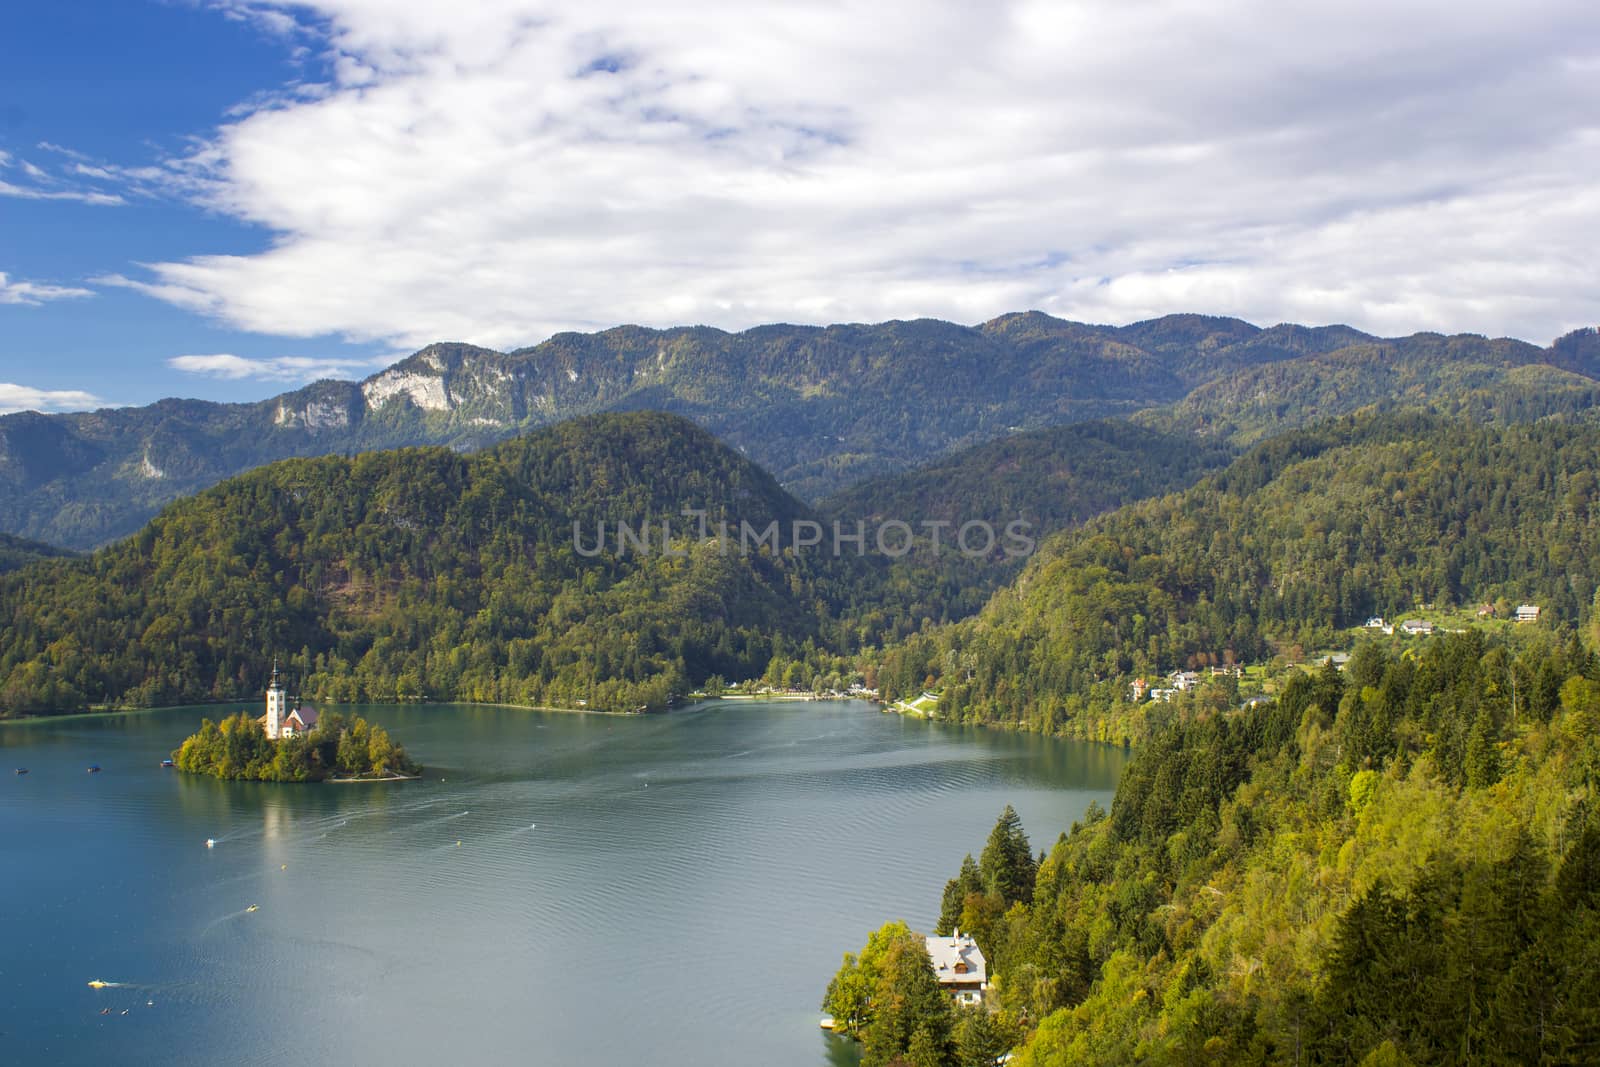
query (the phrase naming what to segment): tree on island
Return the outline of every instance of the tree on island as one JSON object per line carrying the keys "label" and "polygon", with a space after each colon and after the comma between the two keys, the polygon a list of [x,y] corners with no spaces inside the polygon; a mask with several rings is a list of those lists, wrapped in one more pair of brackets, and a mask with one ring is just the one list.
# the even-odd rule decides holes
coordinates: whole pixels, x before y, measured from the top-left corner
{"label": "tree on island", "polygon": [[221,779],[290,782],[319,781],[329,777],[378,778],[394,775],[414,776],[422,770],[382,728],[359,717],[348,720],[336,712],[324,715],[314,730],[275,741],[268,739],[258,720],[242,711],[217,723],[205,718],[199,731],[185,740],[173,756],[179,770],[208,774]]}

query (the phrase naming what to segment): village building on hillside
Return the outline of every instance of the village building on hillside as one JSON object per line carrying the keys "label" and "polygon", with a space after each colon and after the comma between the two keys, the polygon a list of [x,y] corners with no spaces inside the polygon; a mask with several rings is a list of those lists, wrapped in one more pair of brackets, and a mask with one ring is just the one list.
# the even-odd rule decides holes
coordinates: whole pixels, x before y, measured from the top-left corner
{"label": "village building on hillside", "polygon": [[1541,610],[1540,605],[1522,604],[1516,610],[1516,622],[1521,623],[1537,622],[1540,618]]}
{"label": "village building on hillside", "polygon": [[1200,674],[1195,671],[1178,671],[1173,673],[1168,677],[1169,684],[1172,688],[1180,692],[1185,692],[1198,686],[1201,680]]}
{"label": "village building on hillside", "polygon": [[929,936],[925,938],[926,947],[942,990],[952,995],[958,1003],[975,1005],[982,1002],[987,980],[985,958],[971,936],[962,934],[958,928],[950,937]]}
{"label": "village building on hillside", "polygon": [[1408,619],[1403,622],[1400,628],[1404,634],[1416,636],[1432,635],[1434,627],[1430,621],[1419,619]]}

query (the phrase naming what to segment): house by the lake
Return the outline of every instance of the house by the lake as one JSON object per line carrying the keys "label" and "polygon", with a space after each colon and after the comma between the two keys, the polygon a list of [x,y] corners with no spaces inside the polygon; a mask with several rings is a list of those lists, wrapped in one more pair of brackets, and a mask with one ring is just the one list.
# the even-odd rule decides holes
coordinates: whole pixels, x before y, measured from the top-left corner
{"label": "house by the lake", "polygon": [[1529,604],[1522,604],[1516,610],[1516,621],[1519,623],[1527,623],[1536,622],[1540,619],[1541,610],[1540,606]]}
{"label": "house by the lake", "polygon": [[986,960],[971,936],[962,934],[958,928],[950,937],[929,936],[924,939],[941,989],[953,996],[959,1004],[981,1004],[987,980]]}

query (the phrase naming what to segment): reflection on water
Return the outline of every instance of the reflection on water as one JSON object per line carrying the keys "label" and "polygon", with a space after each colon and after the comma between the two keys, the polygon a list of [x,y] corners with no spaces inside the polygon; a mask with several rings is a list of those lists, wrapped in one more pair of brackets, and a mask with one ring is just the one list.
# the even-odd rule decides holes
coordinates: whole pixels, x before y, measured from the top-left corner
{"label": "reflection on water", "polygon": [[357,709],[393,732],[429,769],[420,783],[300,786],[219,782],[159,769],[159,761],[214,708],[0,726],[0,1056],[0,1061],[321,1061],[389,1053],[400,1062],[535,1059],[546,1063],[853,1064],[854,1047],[817,1029],[817,1002],[841,955],[888,917],[930,927],[944,882],[983,841],[1002,805],[1013,803],[1040,848],[1096,799],[1107,805],[1124,755],[1113,749],[883,716],[863,703],[723,704],[639,719],[458,706]]}

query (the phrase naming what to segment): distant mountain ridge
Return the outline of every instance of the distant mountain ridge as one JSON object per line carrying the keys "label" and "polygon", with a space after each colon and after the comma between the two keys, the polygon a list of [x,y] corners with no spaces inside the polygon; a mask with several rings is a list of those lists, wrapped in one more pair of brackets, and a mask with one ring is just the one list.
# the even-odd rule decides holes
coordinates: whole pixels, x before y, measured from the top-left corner
{"label": "distant mountain ridge", "polygon": [[[734,334],[704,326],[660,330],[626,325],[594,334],[562,333],[536,346],[504,353],[455,342],[430,346],[360,382],[323,381],[253,404],[166,400],[144,407],[53,415],[27,412],[0,417],[0,531],[83,549],[128,535],[168,502],[275,459],[425,444],[470,450],[574,416],[612,410],[660,409],[691,418],[775,473],[786,489],[808,500],[1014,432],[1131,413],[1178,403],[1202,389],[1197,412],[1176,415],[1172,430],[1202,430],[1253,402],[1242,388],[1270,366],[1289,387],[1312,376],[1302,421],[1355,409],[1383,390],[1369,371],[1415,365],[1414,392],[1491,389],[1518,367],[1550,368],[1566,377],[1522,383],[1535,399],[1567,412],[1595,404],[1586,384],[1600,376],[1600,346],[1590,329],[1543,348],[1517,341],[1423,334],[1387,342],[1344,326],[1261,328],[1233,319],[1180,314],[1121,327],[1086,325],[1027,311],[971,327],[933,320],[819,327],[769,324]],[[1379,345],[1382,367],[1345,369],[1362,387],[1323,389],[1324,360]],[[1482,370],[1467,383],[1450,371],[1459,365]],[[1277,416],[1252,409],[1246,421]]]}

